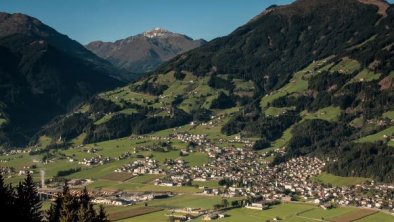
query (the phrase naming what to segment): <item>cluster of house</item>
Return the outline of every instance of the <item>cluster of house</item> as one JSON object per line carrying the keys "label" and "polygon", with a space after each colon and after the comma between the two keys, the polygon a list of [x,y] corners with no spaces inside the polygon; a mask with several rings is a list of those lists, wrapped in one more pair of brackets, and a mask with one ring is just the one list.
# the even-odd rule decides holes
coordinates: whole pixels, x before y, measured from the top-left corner
{"label": "cluster of house", "polygon": [[97,197],[92,200],[93,203],[107,205],[125,206],[131,205],[136,203],[132,200],[128,200],[116,197],[106,197],[108,198],[102,197]]}
{"label": "cluster of house", "polygon": [[394,209],[394,187],[389,185],[379,184],[373,183],[358,185],[354,187],[333,187],[329,185],[324,185],[316,182],[312,179],[321,173],[325,165],[325,162],[315,157],[301,157],[295,158],[275,166],[270,166],[266,160],[267,154],[260,154],[252,150],[243,149],[208,147],[205,151],[211,159],[210,163],[200,166],[188,166],[182,159],[174,160],[166,160],[165,164],[167,165],[166,176],[155,181],[155,184],[161,186],[180,186],[191,185],[193,181],[220,181],[221,188],[213,189],[205,188],[202,194],[211,195],[218,195],[226,197],[244,196],[253,199],[257,199],[267,201],[288,201],[295,199],[303,198],[307,201],[311,201],[323,207],[328,204],[335,203],[341,205],[351,205],[374,208]]}
{"label": "cluster of house", "polygon": [[15,173],[15,169],[12,167],[0,167],[0,174],[3,175],[10,175],[14,173]]}
{"label": "cluster of house", "polygon": [[172,209],[168,211],[167,217],[172,218],[172,221],[189,221],[198,217],[207,215],[208,213],[208,211],[204,209],[200,208],[180,208],[178,209]]}
{"label": "cluster of house", "polygon": [[114,159],[117,160],[122,160],[127,159],[132,157],[132,154],[129,152],[123,152],[125,153],[121,153],[117,158]]}
{"label": "cluster of house", "polygon": [[162,174],[164,173],[163,169],[160,168],[159,165],[158,161],[149,157],[145,157],[144,159],[140,159],[136,160],[129,164],[124,165],[121,167],[113,171],[118,173],[122,172],[131,173],[135,175],[150,174]]}
{"label": "cluster of house", "polygon": [[242,136],[238,134],[239,135],[235,135],[233,139],[229,139],[229,142],[232,143],[241,143],[245,144],[245,147],[253,147],[253,146],[255,142],[245,138],[242,138]]}
{"label": "cluster of house", "polygon": [[324,190],[319,197],[313,201],[317,204],[326,203],[331,201],[340,205],[349,205],[368,208],[386,209],[390,210],[394,212],[394,186],[385,184],[376,184],[372,181],[373,182],[369,182],[350,187],[346,187],[322,188]]}
{"label": "cluster of house", "polygon": [[162,186],[188,186],[192,184],[192,181],[191,176],[186,173],[185,174],[185,169],[189,169],[184,160],[182,159],[172,160],[174,159],[168,159],[164,161],[167,168],[166,173],[166,177],[157,179],[154,182],[155,185]]}
{"label": "cluster of house", "polygon": [[[1,156],[8,156],[18,154],[29,153],[33,150],[30,148],[26,148],[28,149],[17,149],[5,150],[1,150],[0,153]],[[36,148],[35,150],[37,150]]]}
{"label": "cluster of house", "polygon": [[111,205],[124,206],[131,205],[135,204],[139,202],[144,202],[149,201],[155,199],[160,199],[167,198],[173,195],[171,192],[155,193],[133,193],[121,191],[117,191],[115,192],[96,192],[91,195],[95,197],[93,198],[92,202],[100,204]]}
{"label": "cluster of house", "polygon": [[78,164],[84,165],[86,166],[103,165],[112,161],[113,160],[109,157],[105,157],[101,155],[99,155],[94,157],[88,158],[83,158],[83,160],[78,162]]}
{"label": "cluster of house", "polygon": [[192,142],[200,146],[206,143],[207,143],[207,135],[205,134],[194,134],[182,133],[179,133],[175,134],[171,134],[170,137],[173,138],[174,138],[186,143]]}
{"label": "cluster of house", "polygon": [[87,149],[83,149],[82,151],[88,153],[95,153],[99,150],[96,148],[85,148]]}
{"label": "cluster of house", "polygon": [[67,182],[68,186],[72,188],[78,188],[85,187],[94,181],[90,180],[91,179],[72,179],[68,181]]}

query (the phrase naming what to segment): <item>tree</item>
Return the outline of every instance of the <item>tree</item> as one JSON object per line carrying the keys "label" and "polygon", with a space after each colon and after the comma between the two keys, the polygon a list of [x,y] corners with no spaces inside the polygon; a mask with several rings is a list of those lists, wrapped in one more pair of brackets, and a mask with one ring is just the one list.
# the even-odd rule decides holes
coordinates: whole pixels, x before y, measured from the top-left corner
{"label": "tree", "polygon": [[107,220],[107,215],[105,211],[103,206],[101,205],[100,204],[99,211],[99,212],[95,220],[93,221],[96,222],[109,222],[108,218]]}
{"label": "tree", "polygon": [[31,174],[29,173],[23,183],[19,183],[17,188],[17,192],[15,201],[15,205],[18,210],[18,214],[15,215],[18,221],[26,221],[35,222],[42,221],[42,213],[41,208],[42,204],[39,197],[37,190],[32,178]]}
{"label": "tree", "polygon": [[85,187],[82,192],[82,193],[79,198],[80,204],[78,212],[78,221],[84,221],[88,222],[89,221],[93,221],[96,216],[96,213],[94,209],[93,208],[93,204],[89,201],[91,201],[91,199],[86,188],[87,187]]}
{"label": "tree", "polygon": [[2,213],[2,217],[7,218],[9,218],[13,216],[15,211],[14,202],[15,200],[13,187],[10,185],[5,185],[4,180],[2,175],[0,173],[0,209],[2,209],[3,215]]}
{"label": "tree", "polygon": [[84,188],[79,196],[71,194],[67,184],[63,188],[63,192],[58,194],[58,196],[48,212],[49,217],[48,218],[48,222],[76,222],[74,221],[83,222],[108,222],[107,216],[103,207],[101,205],[97,214],[95,210],[90,197],[86,188]]}
{"label": "tree", "polygon": [[240,205],[239,201],[235,200],[231,202],[231,206],[234,207],[239,207]]}
{"label": "tree", "polygon": [[253,149],[256,150],[260,150],[270,147],[270,142],[265,138],[260,138],[262,139],[255,141],[257,142],[253,145]]}
{"label": "tree", "polygon": [[226,209],[229,205],[229,203],[227,199],[222,199],[222,204]]}

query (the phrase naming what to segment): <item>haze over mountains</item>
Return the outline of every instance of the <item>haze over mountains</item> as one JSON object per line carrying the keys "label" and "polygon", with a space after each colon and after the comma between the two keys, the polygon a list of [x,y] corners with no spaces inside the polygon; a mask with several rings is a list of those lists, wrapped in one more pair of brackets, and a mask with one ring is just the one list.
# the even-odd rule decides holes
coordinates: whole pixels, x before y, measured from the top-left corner
{"label": "haze over mountains", "polygon": [[109,61],[116,66],[134,73],[143,73],[153,71],[160,64],[171,59],[177,55],[200,46],[206,43],[206,41],[201,39],[194,40],[185,35],[171,32],[161,28],[156,28],[135,36],[133,36],[113,42],[94,41],[86,45],[87,48],[99,56]]}

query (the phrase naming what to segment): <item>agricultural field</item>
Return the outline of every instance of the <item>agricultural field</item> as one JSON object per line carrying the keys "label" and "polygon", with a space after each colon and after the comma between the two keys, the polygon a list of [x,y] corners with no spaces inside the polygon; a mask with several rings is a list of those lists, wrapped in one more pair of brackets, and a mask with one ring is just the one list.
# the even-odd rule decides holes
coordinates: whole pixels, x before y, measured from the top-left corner
{"label": "agricultural field", "polygon": [[132,209],[125,211],[123,211],[115,212],[109,215],[109,219],[112,221],[115,221],[127,218],[137,217],[139,216],[148,214],[156,212],[163,211],[163,208],[149,207],[141,207],[139,208]]}
{"label": "agricultural field", "polygon": [[344,177],[336,176],[328,173],[324,173],[324,172],[314,178],[313,178],[315,182],[318,182],[324,184],[330,184],[333,186],[348,186],[360,184],[361,184],[369,179],[365,178],[355,177]]}
{"label": "agricultural field", "polygon": [[330,220],[337,217],[356,211],[358,210],[355,208],[336,208],[328,210],[325,210],[321,208],[316,208],[312,209],[298,215],[307,218],[312,218],[318,220]]}
{"label": "agricultural field", "polygon": [[137,217],[128,218],[123,220],[119,220],[119,222],[146,222],[150,221],[159,222],[167,222],[169,221],[165,214],[167,213],[164,211],[157,211],[159,212],[152,213]]}
{"label": "agricultural field", "polygon": [[375,214],[379,212],[375,210],[365,209],[357,209],[357,210],[347,213],[344,214],[331,219],[330,221],[335,222],[343,222],[356,221],[360,219],[367,218],[370,216]]}
{"label": "agricultural field", "polygon": [[[342,207],[326,210],[309,203],[286,203],[274,206],[270,209],[266,210],[256,210],[244,208],[236,208],[225,211],[228,217],[217,220],[226,222],[265,221],[277,218],[285,222],[311,222],[315,221],[330,222],[349,222],[353,221],[362,222],[370,222],[374,221],[385,222],[393,221],[393,217],[387,214],[372,210],[347,207]],[[114,207],[107,210],[111,216],[116,215],[129,214],[133,216],[119,221],[126,222],[163,221],[168,221],[167,215],[170,209],[187,207],[207,209],[212,208],[214,204],[220,203],[221,199],[216,197],[207,197],[195,195],[180,195],[172,198],[158,200],[154,200],[147,203],[149,208],[158,209],[163,209],[165,210],[145,214],[138,216],[134,216],[132,212],[139,211],[144,208],[141,204],[128,207]],[[201,216],[191,221],[203,221]]]}
{"label": "agricultural field", "polygon": [[123,182],[130,179],[134,177],[134,176],[129,173],[117,173],[113,172],[115,173],[111,173],[101,178],[102,179],[108,180],[112,181]]}
{"label": "agricultural field", "polygon": [[374,214],[370,216],[357,220],[356,222],[390,222],[394,221],[393,216],[385,213],[380,212],[375,214]]}

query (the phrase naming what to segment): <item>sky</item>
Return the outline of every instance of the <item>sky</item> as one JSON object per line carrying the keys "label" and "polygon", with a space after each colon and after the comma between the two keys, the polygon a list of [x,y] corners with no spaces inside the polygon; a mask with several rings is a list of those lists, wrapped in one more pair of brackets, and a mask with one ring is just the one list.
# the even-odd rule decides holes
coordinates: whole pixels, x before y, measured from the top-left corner
{"label": "sky", "polygon": [[[108,41],[113,41],[141,33],[156,27],[160,27],[175,32],[185,34],[195,39],[202,38],[206,40],[210,40],[217,37],[226,35],[245,23],[269,6],[273,4],[281,5],[290,3],[294,0],[0,0],[0,11],[10,13],[21,12],[37,18],[46,24],[54,28],[60,32],[84,44],[97,40]],[[394,0],[389,0],[392,4]]]}
{"label": "sky", "polygon": [[238,27],[242,25],[269,6],[273,4],[288,4],[293,0],[0,0],[0,11],[11,13],[21,12],[37,18],[46,24],[54,28],[58,31],[84,44],[96,40],[109,41],[113,41],[141,33],[156,27],[164,28],[170,31],[181,33],[196,39],[201,38],[208,40],[228,34]]}

